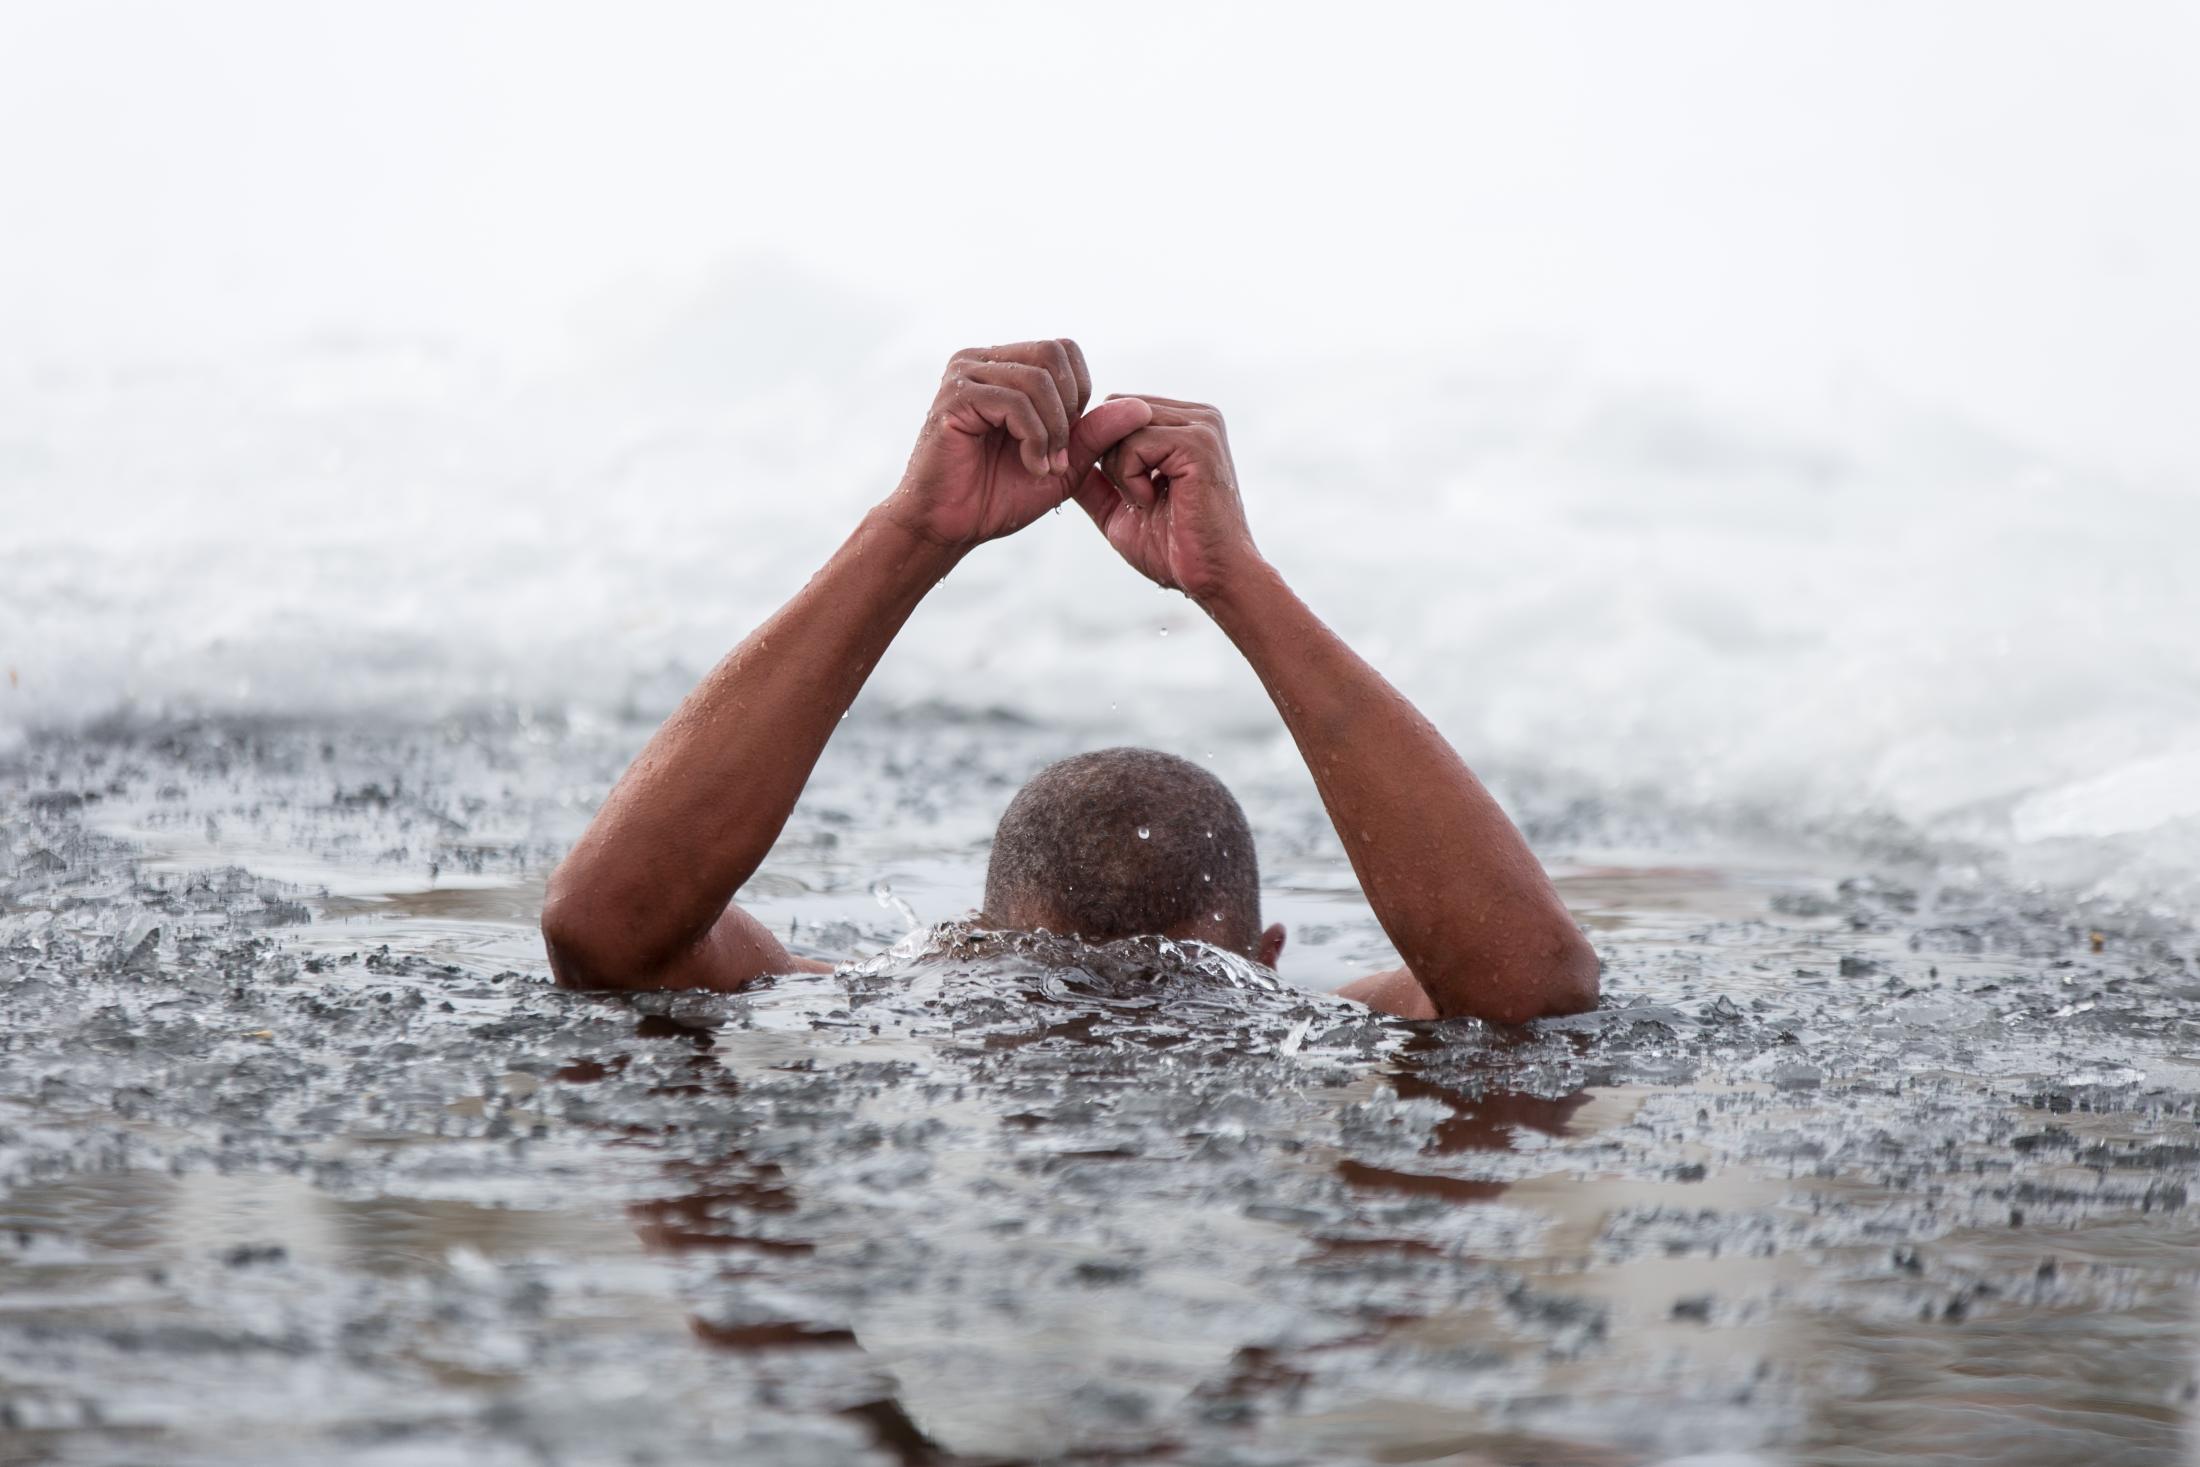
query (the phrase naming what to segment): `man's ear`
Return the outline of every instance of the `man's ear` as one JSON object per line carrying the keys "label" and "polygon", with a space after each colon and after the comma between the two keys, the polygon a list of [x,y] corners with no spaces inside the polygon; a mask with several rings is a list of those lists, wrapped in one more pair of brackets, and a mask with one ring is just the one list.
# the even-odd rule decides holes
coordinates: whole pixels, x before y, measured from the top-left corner
{"label": "man's ear", "polygon": [[1282,923],[1269,925],[1260,935],[1256,954],[1259,962],[1271,968],[1275,967],[1285,946],[1286,928]]}

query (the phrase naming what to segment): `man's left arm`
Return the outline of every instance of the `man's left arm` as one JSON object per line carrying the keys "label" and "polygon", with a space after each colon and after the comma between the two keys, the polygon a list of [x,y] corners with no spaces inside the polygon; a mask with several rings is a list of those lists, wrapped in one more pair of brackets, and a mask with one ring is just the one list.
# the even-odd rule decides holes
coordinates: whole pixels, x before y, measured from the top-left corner
{"label": "man's left arm", "polygon": [[1154,420],[1113,447],[1079,488],[1078,499],[1116,550],[1147,577],[1191,596],[1247,658],[1294,738],[1375,915],[1408,967],[1346,986],[1345,995],[1409,1018],[1470,1016],[1508,1024],[1592,1007],[1599,992],[1599,962],[1517,829],[1450,745],[1412,703],[1315,616],[1256,549],[1248,529],[1221,414],[1207,404],[1149,397]]}

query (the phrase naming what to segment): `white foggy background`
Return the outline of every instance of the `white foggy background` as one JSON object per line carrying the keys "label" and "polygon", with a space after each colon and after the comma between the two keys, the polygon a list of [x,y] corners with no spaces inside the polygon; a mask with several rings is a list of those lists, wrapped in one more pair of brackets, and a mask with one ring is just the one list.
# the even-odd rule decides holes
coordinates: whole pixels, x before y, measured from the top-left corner
{"label": "white foggy background", "polygon": [[[860,7],[14,3],[0,9],[0,741],[122,710],[431,715],[485,700],[594,716],[657,711],[801,581],[898,471],[942,360],[955,346],[1067,333],[1084,343],[1100,389],[1204,397],[1225,407],[1262,548],[1477,761],[1600,793],[1859,825],[1883,818],[1997,851],[2019,874],[2186,908],[2200,895],[2200,285],[2200,8],[2179,4]],[[864,701],[990,707],[1272,769],[1287,761],[1259,692],[1194,610],[1123,571],[1073,510],[975,558],[926,605]]]}

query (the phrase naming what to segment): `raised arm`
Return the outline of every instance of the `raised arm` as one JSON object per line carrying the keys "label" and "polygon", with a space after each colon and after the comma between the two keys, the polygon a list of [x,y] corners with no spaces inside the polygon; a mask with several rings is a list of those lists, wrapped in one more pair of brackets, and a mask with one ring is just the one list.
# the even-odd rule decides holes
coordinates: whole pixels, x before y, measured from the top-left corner
{"label": "raised arm", "polygon": [[1409,1016],[1470,1016],[1511,1023],[1593,1007],[1598,993],[1599,962],[1516,828],[1448,743],[1414,706],[1318,619],[1258,553],[1247,527],[1220,413],[1207,405],[1150,397],[1152,424],[1126,437],[1083,482],[1076,496],[1122,556],[1148,577],[1193,597],[1240,650],[1264,684],[1303,756],[1374,913],[1408,967],[1348,984],[1343,994]]}
{"label": "raised arm", "polygon": [[899,630],[924,596],[977,544],[1015,532],[1060,503],[1102,450],[1148,419],[1145,404],[1120,401],[1084,416],[1090,380],[1075,343],[1063,339],[960,353],[950,362],[904,477],[799,593],[716,666],[648,742],[550,879],[541,925],[557,981],[573,987],[738,989],[761,974],[820,966],[794,959],[764,926],[730,902],[774,844],[828,738]]}

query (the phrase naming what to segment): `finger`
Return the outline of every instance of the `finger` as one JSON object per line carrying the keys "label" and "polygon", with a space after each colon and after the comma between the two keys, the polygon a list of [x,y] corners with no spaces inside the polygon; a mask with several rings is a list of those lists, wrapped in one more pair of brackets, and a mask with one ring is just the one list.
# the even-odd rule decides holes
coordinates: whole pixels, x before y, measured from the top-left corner
{"label": "finger", "polygon": [[1147,426],[1151,418],[1151,409],[1139,398],[1112,399],[1083,416],[1071,431],[1069,438],[1069,459],[1072,472],[1080,477],[1104,453],[1129,434]]}
{"label": "finger", "polygon": [[1029,395],[1014,388],[977,381],[966,376],[958,385],[950,412],[965,412],[986,427],[1005,431],[1018,442],[1022,464],[1035,477],[1045,477],[1050,471],[1046,429]]}
{"label": "finger", "polygon": [[1103,534],[1107,532],[1111,518],[1123,509],[1124,499],[1105,474],[1096,467],[1090,467],[1086,471],[1071,495]]}
{"label": "finger", "polygon": [[[1065,422],[1071,421],[1083,411],[1083,402],[1069,354],[1061,340],[1051,339],[997,346],[976,354],[981,358],[994,361],[1018,363],[1039,368],[1053,379],[1057,393],[1065,408]],[[1066,437],[1052,445],[1050,452],[1057,461],[1056,468],[1066,468]]]}
{"label": "finger", "polygon": [[[1221,413],[1209,405],[1142,394],[1137,394],[1138,399],[1149,403],[1154,413],[1152,421],[1155,426],[1206,426],[1220,431],[1222,427]],[[1126,399],[1125,394],[1110,394],[1109,402]]]}
{"label": "finger", "polygon": [[1074,412],[1082,416],[1091,401],[1092,382],[1085,357],[1077,342],[1069,338],[1061,338],[1057,340],[1067,356],[1076,388],[1076,400],[1073,407]]}
{"label": "finger", "polygon": [[1176,399],[1142,392],[1138,393],[1109,393],[1109,400],[1135,396],[1158,408],[1165,407],[1219,417],[1221,412],[1211,404],[1196,401]]}
{"label": "finger", "polygon": [[1159,487],[1152,479],[1149,467],[1139,454],[1137,439],[1151,432],[1151,428],[1132,434],[1101,457],[1099,466],[1119,492],[1124,503],[1140,511],[1151,510],[1159,501]]}
{"label": "finger", "polygon": [[1081,389],[1076,364],[1071,355],[1075,345],[1062,338],[1033,343],[1035,351],[1034,361],[1051,374],[1071,419],[1082,413],[1089,388]]}
{"label": "finger", "polygon": [[970,380],[1010,388],[1029,396],[1048,432],[1043,451],[1053,467],[1058,469],[1066,464],[1072,421],[1054,376],[1038,366],[1005,361],[978,361],[965,364],[963,375]]}
{"label": "finger", "polygon": [[1198,430],[1179,426],[1150,425],[1128,435],[1102,458],[1101,466],[1129,503],[1141,510],[1151,509],[1158,502],[1160,490],[1153,477],[1156,470],[1161,470],[1182,451],[1196,447],[1191,436]]}
{"label": "finger", "polygon": [[1129,467],[1120,445],[1100,458],[1098,468],[1115,489],[1122,504],[1138,510],[1151,509],[1158,499],[1157,489],[1146,474]]}

